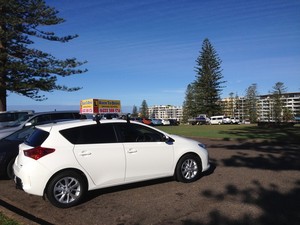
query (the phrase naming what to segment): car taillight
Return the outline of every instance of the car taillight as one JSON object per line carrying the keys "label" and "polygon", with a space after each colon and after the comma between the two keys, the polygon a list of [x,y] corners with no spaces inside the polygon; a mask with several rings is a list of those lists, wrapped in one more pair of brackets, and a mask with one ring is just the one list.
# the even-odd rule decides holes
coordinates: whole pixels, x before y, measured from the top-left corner
{"label": "car taillight", "polygon": [[46,148],[42,147],[38,146],[40,147],[31,148],[33,149],[24,150],[24,155],[33,159],[37,160],[41,158],[42,158],[42,157],[54,152],[56,150],[51,148]]}

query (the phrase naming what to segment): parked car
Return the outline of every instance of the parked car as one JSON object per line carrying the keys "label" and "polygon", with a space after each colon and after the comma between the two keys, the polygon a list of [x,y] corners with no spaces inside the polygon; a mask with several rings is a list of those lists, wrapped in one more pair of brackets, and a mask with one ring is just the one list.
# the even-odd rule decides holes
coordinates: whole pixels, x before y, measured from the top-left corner
{"label": "parked car", "polygon": [[147,125],[152,125],[152,121],[151,120],[146,118],[142,118],[142,123],[146,124]]}
{"label": "parked car", "polygon": [[231,119],[231,123],[234,124],[240,124],[240,120],[238,118],[232,117]]}
{"label": "parked car", "polygon": [[210,119],[205,115],[207,114],[201,114],[197,116],[198,117],[188,119],[188,123],[194,125],[203,125],[210,124]]}
{"label": "parked car", "polygon": [[23,129],[19,130],[8,136],[0,140],[0,177],[13,179],[13,171],[12,167],[16,157],[17,157],[19,150],[19,144],[20,144],[33,132],[34,126],[29,126],[31,127],[26,127]]}
{"label": "parked car", "polygon": [[161,122],[162,120],[162,125],[166,125],[164,126],[170,125],[170,120],[168,119],[162,119]]}
{"label": "parked car", "polygon": [[17,121],[24,121],[28,119],[34,112],[33,110],[17,110],[15,111],[8,111],[0,112],[0,129],[4,128],[13,124]]}
{"label": "parked car", "polygon": [[232,122],[231,123],[231,118],[229,117],[223,117],[222,123],[225,124],[231,124]]}
{"label": "parked car", "polygon": [[150,121],[151,119],[151,124],[154,126],[158,126],[163,125],[162,122],[162,120],[160,119],[151,118]]}
{"label": "parked car", "polygon": [[87,116],[79,114],[79,111],[73,110],[69,111],[56,111],[44,112],[36,113],[34,114],[25,121],[17,121],[4,129],[0,129],[0,139],[9,135],[13,133],[18,130],[23,129],[24,127],[42,124],[53,122],[55,122],[65,120],[71,120],[83,118],[87,118],[85,117]]}
{"label": "parked car", "polygon": [[179,125],[179,121],[178,121],[175,119],[169,119],[170,123],[171,126],[175,126]]}
{"label": "parked car", "polygon": [[104,113],[106,114],[102,114],[100,115],[101,119],[119,119],[120,117],[121,116],[117,113]]}
{"label": "parked car", "polygon": [[84,197],[87,191],[102,188],[158,178],[174,176],[179,181],[188,183],[198,180],[202,173],[210,168],[208,153],[204,145],[196,141],[174,135],[168,134],[155,128],[138,122],[122,120],[100,120],[96,122],[91,120],[82,120],[37,126],[31,135],[19,147],[19,154],[14,164],[15,181],[17,187],[30,194],[47,197],[50,203],[57,207],[66,208],[78,204]]}
{"label": "parked car", "polygon": [[224,116],[212,116],[210,119],[210,124],[213,125],[218,124],[219,125],[223,123]]}

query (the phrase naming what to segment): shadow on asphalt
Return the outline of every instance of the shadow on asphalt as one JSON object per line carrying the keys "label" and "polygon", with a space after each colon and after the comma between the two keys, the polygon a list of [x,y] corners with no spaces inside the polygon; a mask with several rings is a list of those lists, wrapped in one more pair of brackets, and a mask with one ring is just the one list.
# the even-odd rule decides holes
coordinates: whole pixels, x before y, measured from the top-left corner
{"label": "shadow on asphalt", "polygon": [[258,181],[253,181],[251,185],[245,189],[240,189],[236,186],[232,185],[228,185],[223,192],[219,193],[208,190],[203,191],[201,194],[208,198],[218,201],[235,201],[239,204],[241,203],[258,207],[264,212],[257,218],[253,218],[250,214],[246,214],[237,220],[228,217],[224,215],[217,209],[211,211],[209,215],[210,219],[210,223],[203,223],[199,221],[186,220],[181,224],[186,225],[251,225],[249,224],[262,225],[268,224],[277,225],[298,225],[300,220],[299,207],[300,209],[300,179],[295,182],[295,186],[289,193],[281,193],[276,185],[270,184],[268,188],[266,188]]}
{"label": "shadow on asphalt", "polygon": [[[291,143],[274,140],[275,141],[261,140],[244,140],[233,141],[229,140],[215,141],[209,145],[209,148],[220,148],[230,150],[238,150],[236,155],[230,158],[224,159],[222,161],[226,166],[235,167],[245,167],[252,168],[265,169],[277,171],[284,170],[300,170],[300,145],[294,142]],[[252,155],[247,152],[250,150],[255,151],[260,153],[253,157]]]}

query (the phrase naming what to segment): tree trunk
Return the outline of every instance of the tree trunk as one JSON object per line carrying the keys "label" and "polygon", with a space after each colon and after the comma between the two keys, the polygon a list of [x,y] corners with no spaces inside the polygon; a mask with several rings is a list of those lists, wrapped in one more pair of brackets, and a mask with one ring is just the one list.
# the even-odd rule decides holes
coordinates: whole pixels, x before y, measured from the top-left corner
{"label": "tree trunk", "polygon": [[6,94],[6,90],[2,88],[0,88],[0,111],[6,111],[7,109]]}

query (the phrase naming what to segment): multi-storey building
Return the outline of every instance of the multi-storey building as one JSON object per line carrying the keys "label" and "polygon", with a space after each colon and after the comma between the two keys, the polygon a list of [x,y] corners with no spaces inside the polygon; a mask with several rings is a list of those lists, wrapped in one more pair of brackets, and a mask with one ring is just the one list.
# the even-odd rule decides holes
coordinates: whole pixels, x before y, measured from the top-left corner
{"label": "multi-storey building", "polygon": [[[249,117],[246,103],[246,99],[243,97],[236,97],[232,98],[223,98],[220,102],[223,112],[225,116],[236,117],[242,120],[247,119]],[[257,96],[256,105],[257,119],[260,121],[267,121],[274,120],[274,96],[272,93],[267,95],[263,95]],[[296,92],[292,93],[283,93],[280,98],[283,108],[287,108],[293,115],[300,114],[300,92]]]}
{"label": "multi-storey building", "polygon": [[[223,110],[223,114],[226,116],[238,118],[242,121],[249,119],[248,111],[247,106],[247,101],[245,97],[229,97],[227,98],[223,98],[219,103]],[[171,119],[182,120],[182,115],[183,111],[182,106],[160,105],[155,105],[148,108],[148,113],[150,118]],[[261,95],[257,97],[256,104],[257,119],[260,121],[267,121],[274,120],[273,110],[274,104],[274,99],[272,94],[267,95]],[[288,109],[294,115],[300,114],[300,92],[296,92],[294,93],[285,93],[281,95],[281,100],[283,107]]]}
{"label": "multi-storey building", "polygon": [[149,107],[148,110],[149,117],[153,118],[166,119],[175,119],[179,121],[182,119],[182,106],[161,105],[157,106],[156,104],[155,106]]}
{"label": "multi-storey building", "polygon": [[230,117],[238,118],[242,120],[243,120],[247,117],[246,108],[246,101],[244,97],[235,97],[233,98],[223,98],[219,103],[221,106],[224,115]]}
{"label": "multi-storey building", "polygon": [[[262,95],[258,97],[257,104],[257,112],[258,120],[263,121],[267,121],[274,120],[274,96],[271,94],[267,95]],[[283,93],[280,98],[280,99],[283,109],[285,108],[294,115],[300,114],[300,92],[296,92],[294,93]]]}

